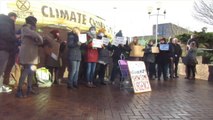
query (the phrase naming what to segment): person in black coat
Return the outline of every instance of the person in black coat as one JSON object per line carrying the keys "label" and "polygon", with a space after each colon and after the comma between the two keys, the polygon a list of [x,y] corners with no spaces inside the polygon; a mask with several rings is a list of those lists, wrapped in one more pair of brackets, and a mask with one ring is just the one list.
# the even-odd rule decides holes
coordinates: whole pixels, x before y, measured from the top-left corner
{"label": "person in black coat", "polygon": [[179,60],[182,55],[182,51],[181,47],[178,43],[178,39],[177,38],[173,38],[172,45],[173,43],[174,53],[173,59],[174,58],[173,60],[174,64],[174,77],[177,78],[179,77],[177,73]]}
{"label": "person in black coat", "polygon": [[69,32],[68,35],[67,45],[68,47],[68,55],[69,67],[69,71],[67,87],[70,89],[74,88],[72,87],[78,88],[78,77],[80,64],[81,58],[81,52],[80,48],[81,44],[79,41],[79,37],[78,36],[80,33],[80,29],[76,27],[74,28],[73,28],[72,32]]}
{"label": "person in black coat", "polygon": [[158,80],[160,80],[162,72],[163,74],[163,78],[164,80],[168,80],[168,74],[167,76],[168,71],[169,63],[171,60],[172,58],[173,60],[172,55],[171,51],[172,51],[171,47],[168,46],[170,45],[166,43],[166,39],[165,38],[161,38],[163,39],[160,39],[160,43],[157,46],[159,47],[159,51],[160,51],[157,55],[156,60],[157,66],[158,64]]}
{"label": "person in black coat", "polygon": [[11,12],[7,15],[9,16],[1,14],[0,17],[0,67],[1,65],[0,74],[0,92],[9,92],[12,90],[7,87],[3,85],[3,79],[2,81],[3,75],[3,74],[5,71],[9,57],[12,53],[13,54],[16,49],[16,44],[15,27],[15,23],[17,16],[16,14]]}

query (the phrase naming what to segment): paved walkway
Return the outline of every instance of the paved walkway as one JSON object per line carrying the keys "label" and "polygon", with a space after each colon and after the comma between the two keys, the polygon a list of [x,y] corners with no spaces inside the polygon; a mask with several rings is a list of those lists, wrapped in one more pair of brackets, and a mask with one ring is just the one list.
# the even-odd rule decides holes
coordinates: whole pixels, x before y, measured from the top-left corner
{"label": "paved walkway", "polygon": [[198,80],[194,81],[186,80],[160,81],[154,80],[156,81],[151,81],[152,91],[153,92],[149,92],[140,94],[134,94],[128,91],[124,90],[120,90],[118,86],[115,85],[99,86],[96,88],[88,88],[83,85],[82,84],[78,90],[68,90],[65,85],[56,86],[56,85],[51,88],[40,89],[38,95],[32,96],[28,98],[20,99],[14,97],[14,93],[7,94],[2,92],[0,95],[0,120],[213,120],[213,83],[209,83],[208,81],[202,81]]}

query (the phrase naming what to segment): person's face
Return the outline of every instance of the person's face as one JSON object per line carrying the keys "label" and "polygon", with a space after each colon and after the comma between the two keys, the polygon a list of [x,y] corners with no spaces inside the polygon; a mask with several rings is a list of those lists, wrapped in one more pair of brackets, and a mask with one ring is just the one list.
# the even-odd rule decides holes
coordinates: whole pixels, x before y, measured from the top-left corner
{"label": "person's face", "polygon": [[161,40],[160,43],[165,43],[165,41],[163,40]]}
{"label": "person's face", "polygon": [[13,16],[9,17],[15,22],[16,22],[17,17]]}
{"label": "person's face", "polygon": [[151,40],[149,44],[152,45],[153,45],[153,42]]}
{"label": "person's face", "polygon": [[96,31],[93,27],[90,31],[91,34],[95,35],[96,33]]}

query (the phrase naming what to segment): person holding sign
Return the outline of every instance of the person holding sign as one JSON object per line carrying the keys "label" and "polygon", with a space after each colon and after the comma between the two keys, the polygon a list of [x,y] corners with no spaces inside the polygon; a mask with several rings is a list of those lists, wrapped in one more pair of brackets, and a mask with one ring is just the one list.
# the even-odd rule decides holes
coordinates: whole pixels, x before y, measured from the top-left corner
{"label": "person holding sign", "polygon": [[153,53],[152,52],[152,47],[154,46],[154,42],[151,40],[150,40],[144,50],[145,54],[144,52],[144,60],[146,67],[147,72],[150,80],[151,80],[154,78],[152,77],[156,75],[155,65],[156,67],[155,60],[156,55]]}
{"label": "person holding sign", "polygon": [[81,42],[79,41],[80,29],[78,27],[74,27],[72,31],[68,33],[68,42],[67,40],[68,52],[69,67],[68,81],[67,85],[68,89],[72,89],[73,87],[78,88],[78,76],[80,64],[81,58],[81,49],[80,51]]}
{"label": "person holding sign", "polygon": [[94,48],[92,42],[94,38],[95,40],[96,36],[96,29],[93,25],[92,27],[90,27],[88,32],[87,33],[86,51],[85,52],[85,61],[87,64],[86,79],[87,77],[87,87],[93,88],[96,87],[93,83],[94,76],[95,72],[96,64],[98,60],[98,52],[97,48]]}
{"label": "person holding sign", "polygon": [[143,52],[144,54],[143,49],[143,48],[140,44],[139,46],[138,39],[137,37],[134,37],[132,42],[131,42],[129,46],[130,46],[131,50],[129,60],[135,61],[139,61],[142,56],[143,58]]}
{"label": "person holding sign", "polygon": [[[109,64],[110,60],[110,51],[108,49],[108,45],[103,44],[102,46],[103,47],[98,49],[99,53],[98,63],[96,67],[96,73],[99,77],[99,78],[101,85],[106,85],[106,83],[104,81],[105,72],[108,64]],[[104,35],[105,31],[104,27],[102,30],[101,28],[98,32],[97,39],[107,38],[107,37],[108,36]]]}
{"label": "person holding sign", "polygon": [[157,55],[156,60],[158,67],[158,80],[160,80],[161,76],[162,72],[163,74],[163,78],[165,81],[168,80],[167,72],[168,72],[169,63],[172,58],[171,47],[168,46],[170,45],[166,43],[166,39],[165,38],[161,38],[163,39],[160,39],[160,43],[156,46],[159,47],[160,52]]}
{"label": "person holding sign", "polygon": [[[113,64],[113,68],[112,68],[110,80],[112,84],[115,84],[114,80],[115,80],[117,74],[120,73],[120,77],[121,75],[121,73],[119,67],[118,61],[119,59],[120,61],[121,57],[121,56],[125,56],[125,58],[122,58],[123,59],[127,58],[129,56],[130,48],[127,44],[125,45],[120,44],[117,46],[113,45],[109,47],[109,50],[113,52],[112,56]],[[116,35],[116,37],[123,37],[122,33],[120,30]],[[120,78],[121,81],[121,77]]]}

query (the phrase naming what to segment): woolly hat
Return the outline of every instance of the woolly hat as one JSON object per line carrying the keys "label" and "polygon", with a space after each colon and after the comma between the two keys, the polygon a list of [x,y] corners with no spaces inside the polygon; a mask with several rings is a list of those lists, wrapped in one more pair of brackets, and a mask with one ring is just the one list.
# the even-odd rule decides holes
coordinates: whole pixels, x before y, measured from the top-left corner
{"label": "woolly hat", "polygon": [[27,16],[29,17],[25,18],[26,23],[31,25],[34,26],[36,25],[37,21],[37,19],[33,16]]}
{"label": "woolly hat", "polygon": [[53,30],[49,32],[55,37],[53,38],[57,38],[58,37],[57,34],[58,33],[60,32],[56,29]]}

